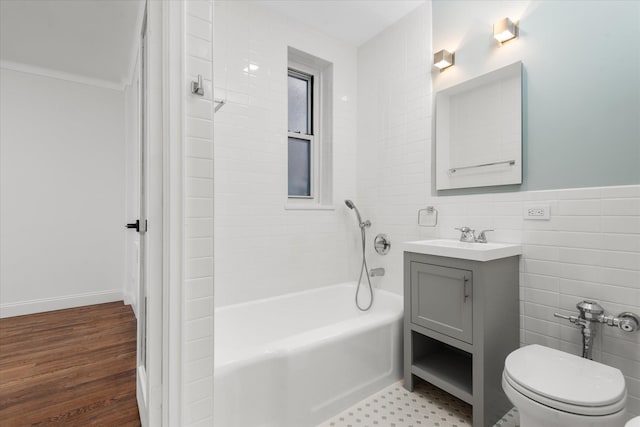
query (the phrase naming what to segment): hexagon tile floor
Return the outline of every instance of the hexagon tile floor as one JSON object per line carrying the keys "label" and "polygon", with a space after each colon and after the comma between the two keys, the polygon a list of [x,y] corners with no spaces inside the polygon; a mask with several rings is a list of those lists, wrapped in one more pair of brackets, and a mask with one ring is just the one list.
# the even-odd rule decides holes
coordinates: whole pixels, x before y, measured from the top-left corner
{"label": "hexagon tile floor", "polygon": [[[471,426],[471,406],[451,395],[425,382],[419,382],[415,387],[414,392],[409,392],[402,387],[402,383],[398,382],[378,392],[323,423],[319,427],[456,427]],[[519,427],[519,418],[515,407],[496,423],[494,427]]]}

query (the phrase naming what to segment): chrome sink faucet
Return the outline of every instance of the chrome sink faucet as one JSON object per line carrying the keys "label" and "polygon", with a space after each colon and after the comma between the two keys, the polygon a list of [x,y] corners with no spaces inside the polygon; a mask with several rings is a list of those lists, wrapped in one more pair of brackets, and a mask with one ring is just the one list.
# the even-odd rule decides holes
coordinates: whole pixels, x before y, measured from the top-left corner
{"label": "chrome sink faucet", "polygon": [[465,226],[459,228],[454,229],[461,231],[460,241],[462,242],[483,243],[487,243],[486,232],[495,231],[492,229],[488,229],[482,230],[477,237],[475,233],[475,230]]}
{"label": "chrome sink faucet", "polygon": [[475,230],[469,228],[469,227],[464,226],[460,228],[455,228],[461,232],[460,241],[463,242],[475,242],[476,238],[475,234]]}
{"label": "chrome sink faucet", "polygon": [[494,231],[493,229],[484,229],[486,230],[482,230],[475,240],[476,243],[488,243],[487,238],[485,233],[487,232]]}

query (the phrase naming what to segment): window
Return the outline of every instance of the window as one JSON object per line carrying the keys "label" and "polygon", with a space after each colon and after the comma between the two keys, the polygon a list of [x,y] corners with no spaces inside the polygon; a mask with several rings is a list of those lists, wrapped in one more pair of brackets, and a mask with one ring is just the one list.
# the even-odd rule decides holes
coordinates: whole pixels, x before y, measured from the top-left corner
{"label": "window", "polygon": [[322,209],[331,208],[332,178],[332,110],[332,64],[328,62],[289,47],[289,56],[287,82],[288,97],[287,182],[287,209]]}
{"label": "window", "polygon": [[312,198],[314,195],[312,190],[314,146],[313,121],[313,93],[314,89],[313,76],[289,67],[288,78],[288,197],[299,197]]}

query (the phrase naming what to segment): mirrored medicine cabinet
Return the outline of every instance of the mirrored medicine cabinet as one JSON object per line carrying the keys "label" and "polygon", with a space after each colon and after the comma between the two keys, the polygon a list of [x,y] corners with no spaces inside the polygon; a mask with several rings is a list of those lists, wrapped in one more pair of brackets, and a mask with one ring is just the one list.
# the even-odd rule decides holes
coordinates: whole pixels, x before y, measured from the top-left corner
{"label": "mirrored medicine cabinet", "polygon": [[436,189],[441,190],[517,184],[522,184],[522,64],[518,62],[440,91],[436,95],[435,121],[436,161]]}

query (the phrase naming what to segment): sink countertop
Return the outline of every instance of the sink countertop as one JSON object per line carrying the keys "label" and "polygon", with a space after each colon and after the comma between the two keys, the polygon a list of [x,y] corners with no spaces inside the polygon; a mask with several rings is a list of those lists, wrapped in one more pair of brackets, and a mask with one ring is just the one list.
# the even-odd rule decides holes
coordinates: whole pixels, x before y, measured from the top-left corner
{"label": "sink countertop", "polygon": [[478,261],[489,261],[523,254],[521,244],[502,243],[483,243],[461,242],[457,240],[449,239],[436,239],[432,240],[413,241],[401,243],[403,251],[423,254]]}

